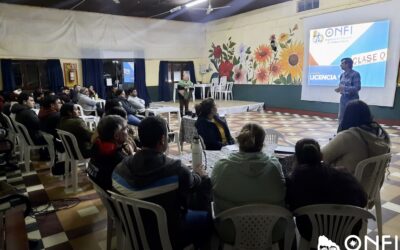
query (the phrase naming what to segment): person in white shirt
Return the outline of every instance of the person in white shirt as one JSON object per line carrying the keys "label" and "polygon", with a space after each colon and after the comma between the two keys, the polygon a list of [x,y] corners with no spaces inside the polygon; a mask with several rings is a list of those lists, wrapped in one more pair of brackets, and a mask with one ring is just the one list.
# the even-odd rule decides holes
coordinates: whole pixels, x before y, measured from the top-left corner
{"label": "person in white shirt", "polygon": [[127,91],[128,93],[128,101],[133,105],[135,109],[137,109],[139,113],[144,113],[145,111],[145,100],[142,99],[137,96],[138,95],[137,92],[136,87],[132,88]]}

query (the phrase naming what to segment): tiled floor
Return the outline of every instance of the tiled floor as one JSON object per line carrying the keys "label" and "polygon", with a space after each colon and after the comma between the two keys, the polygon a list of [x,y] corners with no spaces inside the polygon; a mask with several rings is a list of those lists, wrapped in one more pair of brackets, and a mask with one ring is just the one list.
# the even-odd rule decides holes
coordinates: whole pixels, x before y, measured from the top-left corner
{"label": "tiled floor", "polygon": [[[9,173],[0,173],[0,180],[5,179],[11,184],[16,186],[22,192],[27,193],[37,212],[51,211],[40,215],[26,218],[26,224],[30,239],[42,239],[38,249],[106,249],[106,212],[96,194],[86,179],[85,174],[81,172],[79,178],[79,185],[83,191],[75,195],[64,193],[63,181],[56,177],[51,176],[49,170],[41,164],[33,164],[33,170],[28,173],[17,171]],[[324,117],[274,112],[248,112],[237,114],[228,115],[227,120],[230,128],[233,133],[237,132],[246,122],[255,122],[265,127],[277,129],[293,142],[305,137],[315,138],[322,144],[326,143],[336,130],[336,120]],[[394,235],[400,235],[400,126],[384,126],[391,136],[393,157],[390,169],[390,174],[386,179],[382,189],[382,200],[384,228],[384,234]],[[370,235],[376,235],[376,223],[369,223],[369,229]],[[172,145],[170,153],[177,153],[176,145]],[[178,130],[176,121],[171,127]],[[184,148],[187,153],[190,147],[186,145]],[[174,122],[177,117],[172,117]]]}

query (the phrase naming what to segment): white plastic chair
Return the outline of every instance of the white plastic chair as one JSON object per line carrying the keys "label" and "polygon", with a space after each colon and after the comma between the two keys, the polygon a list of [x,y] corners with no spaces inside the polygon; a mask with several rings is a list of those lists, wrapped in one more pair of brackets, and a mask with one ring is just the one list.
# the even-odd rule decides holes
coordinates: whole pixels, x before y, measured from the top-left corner
{"label": "white plastic chair", "polygon": [[219,83],[219,82],[218,78],[212,78],[211,80],[211,84],[209,93],[211,98],[215,99],[215,92],[217,87]]}
{"label": "white plastic chair", "polygon": [[111,250],[112,234],[113,229],[115,224],[116,231],[117,243],[117,249],[122,249],[123,247],[124,237],[121,222],[116,214],[116,212],[113,201],[108,193],[99,186],[88,176],[89,181],[92,183],[93,187],[100,198],[103,204],[107,211],[107,250]]}
{"label": "white plastic chair", "polygon": [[235,83],[231,82],[228,82],[226,85],[225,89],[222,92],[222,96],[225,100],[225,101],[229,100],[233,100],[233,91],[232,93],[233,85]]}
{"label": "white plastic chair", "polygon": [[222,99],[222,94],[226,87],[227,83],[227,78],[226,76],[222,76],[220,79],[219,83],[216,87],[215,91],[214,95],[215,93],[215,98],[213,99],[216,99],[218,95],[218,97],[221,101]]}
{"label": "white plastic chair", "polygon": [[283,141],[291,146],[294,146],[295,144],[286,139],[285,136],[278,131],[274,129],[267,128],[265,131],[266,134],[264,142],[265,145],[278,145],[278,143],[279,139],[283,140]]}
{"label": "white plastic chair", "polygon": [[156,216],[159,235],[162,249],[168,250],[172,250],[172,246],[170,241],[167,224],[167,217],[164,209],[159,205],[141,200],[127,197],[110,192],[113,203],[116,211],[116,215],[121,222],[125,231],[125,239],[124,250],[133,249],[150,249],[144,226],[144,222],[140,211],[145,210],[151,211]]}
{"label": "white plastic chair", "polygon": [[[91,131],[93,131],[97,126],[99,122],[100,118],[100,117],[97,116],[97,111],[95,110],[84,110],[81,105],[77,104],[75,104],[80,113],[80,115],[79,117],[84,120]],[[90,115],[86,115],[85,113],[91,112],[95,111],[96,116]]]}
{"label": "white plastic chair", "polygon": [[235,230],[235,239],[233,249],[250,249],[254,250],[269,249],[273,246],[272,237],[272,233],[275,226],[279,219],[284,219],[287,224],[284,237],[284,249],[289,250],[291,249],[294,236],[295,227],[292,213],[283,207],[265,204],[251,204],[232,208],[222,212],[215,216],[212,210],[214,221],[215,222],[219,223],[225,220],[232,220]]}
{"label": "white plastic chair", "polygon": [[72,183],[72,192],[75,193],[78,191],[78,174],[77,169],[79,165],[84,165],[86,170],[89,158],[84,158],[78,146],[77,140],[73,134],[66,131],[61,130],[57,129],[57,132],[61,140],[64,147],[66,153],[65,166],[65,186],[66,192],[69,186],[70,178]]}
{"label": "white plastic chair", "polygon": [[53,140],[53,136],[49,134],[42,132],[41,132],[43,136],[47,143],[46,145],[35,145],[25,126],[22,124],[15,121],[14,122],[14,123],[18,132],[19,140],[21,144],[22,149],[23,153],[23,158],[26,172],[28,172],[30,169],[31,154],[31,150],[45,148],[47,148],[50,156],[50,167],[52,167],[54,163],[55,159],[55,152]]}
{"label": "white plastic chair", "polygon": [[367,209],[371,209],[375,204],[375,212],[377,221],[378,233],[381,240],[383,234],[382,229],[382,210],[381,203],[380,190],[384,180],[385,174],[390,162],[391,158],[391,153],[385,154],[369,158],[362,161],[357,164],[355,172],[355,176],[361,184],[368,195],[368,202]]}
{"label": "white plastic chair", "polygon": [[354,235],[353,230],[356,224],[361,221],[361,228],[358,236],[362,238],[367,232],[368,219],[372,219],[375,220],[375,217],[369,212],[359,207],[347,205],[329,204],[320,204],[316,205],[312,205],[299,208],[293,212],[296,217],[303,216],[307,216],[311,222],[312,228],[312,236],[309,242],[303,238],[300,239],[299,250],[308,250],[312,248],[317,249],[319,236],[325,235],[330,240],[336,243],[341,249],[345,249],[344,244],[346,237],[350,235]]}

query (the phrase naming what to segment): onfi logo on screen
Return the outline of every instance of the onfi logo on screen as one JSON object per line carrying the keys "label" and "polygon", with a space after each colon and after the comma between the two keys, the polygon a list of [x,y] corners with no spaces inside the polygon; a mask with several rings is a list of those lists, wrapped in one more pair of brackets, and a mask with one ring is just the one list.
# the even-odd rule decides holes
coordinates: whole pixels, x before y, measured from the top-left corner
{"label": "onfi logo on screen", "polygon": [[[383,235],[380,243],[378,234],[374,239],[368,236],[364,236],[363,239],[355,235],[351,235],[345,238],[344,244],[345,250],[365,250],[369,249],[380,250],[388,250],[390,249],[399,250],[398,236],[391,237],[390,235]],[[332,241],[328,239],[328,238],[324,236],[320,236],[318,242],[318,250],[340,250],[340,247]]]}

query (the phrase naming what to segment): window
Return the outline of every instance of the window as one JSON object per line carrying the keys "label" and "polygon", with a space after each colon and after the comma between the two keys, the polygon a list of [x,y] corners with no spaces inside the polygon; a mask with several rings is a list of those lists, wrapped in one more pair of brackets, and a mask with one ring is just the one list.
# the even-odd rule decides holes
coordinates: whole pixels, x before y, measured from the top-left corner
{"label": "window", "polygon": [[299,0],[297,3],[297,12],[300,12],[317,8],[319,8],[319,0]]}
{"label": "window", "polygon": [[113,59],[106,59],[108,60],[103,60],[103,65],[104,77],[106,78],[110,78],[112,79],[112,83],[116,83],[115,82],[117,79],[121,85],[122,83],[122,72],[123,74],[122,67],[122,62],[121,60]]}
{"label": "window", "polygon": [[184,74],[186,74],[190,75],[188,69],[187,71],[188,65],[186,62],[170,62],[168,65],[168,82],[170,83],[174,83],[178,82],[182,79]]}
{"label": "window", "polygon": [[15,82],[17,87],[26,90],[30,90],[41,89],[45,90],[49,89],[49,84],[47,74],[47,66],[45,60],[13,60],[12,65],[12,69],[14,74]]}

